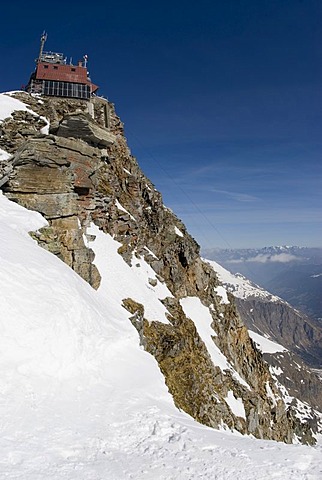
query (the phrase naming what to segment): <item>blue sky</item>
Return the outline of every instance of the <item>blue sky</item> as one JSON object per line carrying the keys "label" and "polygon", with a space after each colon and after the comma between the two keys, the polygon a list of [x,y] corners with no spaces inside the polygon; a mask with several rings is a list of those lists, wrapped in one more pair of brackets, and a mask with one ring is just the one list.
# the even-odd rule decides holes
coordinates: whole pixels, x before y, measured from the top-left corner
{"label": "blue sky", "polygon": [[192,236],[205,248],[258,247],[268,245],[283,245],[322,246],[322,2],[318,0],[241,0],[185,2],[164,0],[155,4],[151,1],[95,2],[91,8],[72,1],[66,3],[59,0],[45,8],[43,2],[11,2],[1,6],[1,91],[16,89],[27,82],[38,53],[40,35],[44,29],[49,33],[45,49],[62,52],[75,62],[86,53],[89,58],[89,68],[93,82],[100,86],[99,93],[113,102],[124,124],[129,145],[141,168],[162,194],[164,201],[184,222]]}

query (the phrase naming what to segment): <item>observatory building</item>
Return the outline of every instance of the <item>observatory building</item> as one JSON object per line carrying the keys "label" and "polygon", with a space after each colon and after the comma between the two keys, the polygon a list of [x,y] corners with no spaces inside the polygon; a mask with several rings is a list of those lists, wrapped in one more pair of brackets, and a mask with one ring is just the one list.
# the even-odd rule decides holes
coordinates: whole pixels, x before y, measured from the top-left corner
{"label": "observatory building", "polygon": [[67,64],[67,60],[62,53],[48,52],[44,52],[44,45],[47,39],[47,34],[44,32],[41,37],[41,44],[38,58],[36,60],[36,70],[32,73],[25,90],[30,93],[39,93],[44,95],[84,99],[89,99],[98,90],[98,86],[92,83],[87,70],[87,55],[84,55],[83,60],[79,61],[76,66],[71,63]]}

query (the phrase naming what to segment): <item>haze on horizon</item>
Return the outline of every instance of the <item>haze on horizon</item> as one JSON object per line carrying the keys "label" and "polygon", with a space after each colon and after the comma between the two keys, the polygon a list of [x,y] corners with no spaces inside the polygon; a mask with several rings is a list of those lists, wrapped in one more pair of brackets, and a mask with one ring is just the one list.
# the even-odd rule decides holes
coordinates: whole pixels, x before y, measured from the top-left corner
{"label": "haze on horizon", "polygon": [[165,204],[183,220],[192,236],[204,247],[240,248],[280,245],[321,246],[322,230],[321,153],[322,109],[322,4],[317,0],[256,1],[252,0],[223,2],[206,0],[190,5],[182,1],[153,4],[146,1],[130,2],[126,0],[119,4],[100,2],[90,11],[59,0],[55,3],[55,15],[50,15],[40,2],[34,2],[32,8],[23,8],[15,3],[5,3],[2,7],[1,43],[2,47],[1,92],[20,89],[28,80],[38,53],[40,36],[44,28],[48,33],[46,50],[62,52],[75,61],[88,53],[91,79],[100,86],[99,94],[110,99],[124,123],[129,145],[141,168],[162,194]]}

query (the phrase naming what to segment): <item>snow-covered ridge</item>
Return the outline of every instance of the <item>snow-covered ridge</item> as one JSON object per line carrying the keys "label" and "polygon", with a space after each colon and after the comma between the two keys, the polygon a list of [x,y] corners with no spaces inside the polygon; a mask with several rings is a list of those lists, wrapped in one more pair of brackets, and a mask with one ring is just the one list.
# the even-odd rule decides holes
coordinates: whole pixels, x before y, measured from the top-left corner
{"label": "snow-covered ridge", "polygon": [[228,291],[236,297],[241,299],[254,298],[258,298],[269,301],[276,302],[281,302],[285,303],[282,299],[270,293],[265,290],[244,277],[243,275],[239,274],[233,274],[214,261],[210,260],[204,259],[204,261],[211,265],[217,274],[220,281]]}

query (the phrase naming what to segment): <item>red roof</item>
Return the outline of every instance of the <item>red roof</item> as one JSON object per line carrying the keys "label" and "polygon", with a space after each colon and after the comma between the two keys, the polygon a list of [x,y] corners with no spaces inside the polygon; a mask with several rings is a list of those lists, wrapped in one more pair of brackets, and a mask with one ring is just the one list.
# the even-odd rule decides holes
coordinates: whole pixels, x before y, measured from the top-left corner
{"label": "red roof", "polygon": [[59,81],[84,84],[91,85],[91,91],[94,92],[99,88],[97,86],[91,83],[87,76],[87,70],[85,67],[81,66],[66,65],[41,62],[38,62],[36,70],[36,79],[41,80],[48,80]]}

